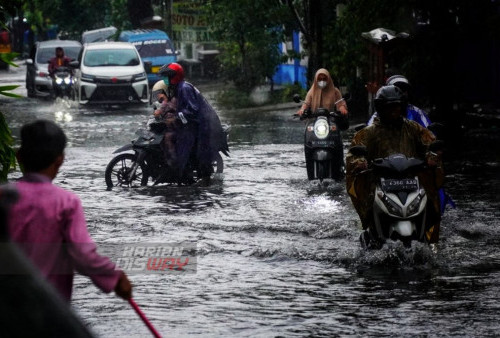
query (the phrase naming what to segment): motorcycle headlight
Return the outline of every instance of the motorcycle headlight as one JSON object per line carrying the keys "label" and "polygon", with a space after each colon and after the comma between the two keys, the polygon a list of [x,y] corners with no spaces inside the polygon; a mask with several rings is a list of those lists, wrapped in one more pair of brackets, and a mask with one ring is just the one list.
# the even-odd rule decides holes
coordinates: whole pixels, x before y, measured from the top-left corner
{"label": "motorcycle headlight", "polygon": [[329,132],[329,125],[326,119],[319,119],[315,122],[314,127],[314,132],[317,138],[322,139],[326,138],[328,136]]}
{"label": "motorcycle headlight", "polygon": [[56,84],[58,84],[58,85],[62,84],[63,80],[62,78],[57,77],[55,80]]}
{"label": "motorcycle headlight", "polygon": [[71,84],[71,78],[70,77],[66,77],[65,79],[64,77],[64,81],[67,85]]}
{"label": "motorcycle headlight", "polygon": [[421,190],[415,199],[408,205],[407,210],[407,216],[410,216],[415,214],[419,211],[421,202],[423,198],[425,195],[425,191],[423,190]]}
{"label": "motorcycle headlight", "polygon": [[386,194],[380,193],[379,192],[379,197],[382,202],[389,212],[390,213],[396,216],[403,217],[403,212],[402,208],[389,198]]}

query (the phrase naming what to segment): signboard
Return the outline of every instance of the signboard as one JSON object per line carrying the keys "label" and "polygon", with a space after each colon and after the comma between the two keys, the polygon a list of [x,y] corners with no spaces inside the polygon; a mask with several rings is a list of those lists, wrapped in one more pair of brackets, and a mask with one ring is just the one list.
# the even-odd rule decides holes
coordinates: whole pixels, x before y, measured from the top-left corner
{"label": "signboard", "polygon": [[174,2],[172,9],[172,26],[173,40],[177,42],[192,43],[212,43],[216,42],[212,34],[209,29],[203,3],[199,2],[191,1],[189,2]]}

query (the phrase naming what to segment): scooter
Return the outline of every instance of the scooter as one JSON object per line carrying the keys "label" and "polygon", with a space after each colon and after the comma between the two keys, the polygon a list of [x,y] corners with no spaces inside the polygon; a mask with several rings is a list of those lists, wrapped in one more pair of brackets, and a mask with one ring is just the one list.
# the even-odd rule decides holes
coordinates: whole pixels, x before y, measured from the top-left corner
{"label": "scooter", "polygon": [[[345,170],[342,140],[340,130],[346,130],[349,126],[347,118],[335,112],[331,112],[327,109],[323,108],[318,108],[313,112],[309,109],[305,110],[303,115],[299,118],[307,121],[304,134],[304,146],[307,174],[309,180],[316,180],[333,179],[338,181],[344,178],[345,174]],[[302,102],[299,96],[296,94],[293,99],[296,104]],[[341,102],[344,98],[334,103]]]}
{"label": "scooter", "polygon": [[[364,248],[379,248],[388,240],[400,240],[405,246],[410,247],[412,241],[426,242],[425,230],[426,230],[427,195],[418,178],[418,173],[425,169],[425,162],[415,158],[409,158],[402,154],[394,154],[387,157],[374,160],[370,169],[361,174],[373,174],[376,183],[373,206],[373,228],[366,229],[360,236],[361,243]],[[364,151],[363,146],[355,146],[361,149],[350,149],[351,153]]]}
{"label": "scooter", "polygon": [[[109,191],[115,186],[124,187],[129,187],[146,186],[150,184],[156,185],[162,183],[184,185],[191,185],[201,178],[197,176],[197,167],[194,160],[189,162],[184,170],[183,174],[179,178],[172,166],[167,165],[163,159],[164,156],[161,144],[165,133],[163,133],[165,124],[161,122],[149,124],[149,130],[143,129],[139,129],[136,133],[137,139],[128,144],[121,147],[113,152],[119,154],[110,161],[105,171],[105,181]],[[224,162],[218,150],[212,156],[212,164],[214,169],[214,173],[223,173],[224,167]],[[226,138],[228,137],[230,126],[223,126],[223,131]],[[222,149],[219,151],[228,155],[226,150]]]}
{"label": "scooter", "polygon": [[68,67],[61,66],[56,69],[54,73],[53,82],[53,92],[54,98],[70,99],[74,99],[72,90],[73,82],[72,70]]}

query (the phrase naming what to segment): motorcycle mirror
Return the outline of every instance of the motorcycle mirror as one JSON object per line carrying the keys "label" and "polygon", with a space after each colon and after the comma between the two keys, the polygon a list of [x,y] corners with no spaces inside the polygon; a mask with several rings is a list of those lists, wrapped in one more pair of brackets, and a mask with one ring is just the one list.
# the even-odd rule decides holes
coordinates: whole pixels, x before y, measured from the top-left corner
{"label": "motorcycle mirror", "polygon": [[368,155],[367,154],[367,150],[366,146],[358,145],[356,146],[354,146],[349,149],[349,152],[355,156],[360,156],[360,157]]}
{"label": "motorcycle mirror", "polygon": [[298,94],[294,94],[293,97],[293,101],[296,103],[300,103],[301,100],[299,95]]}
{"label": "motorcycle mirror", "polygon": [[69,66],[73,68],[78,68],[79,66],[79,61],[75,60],[70,62],[69,61]]}

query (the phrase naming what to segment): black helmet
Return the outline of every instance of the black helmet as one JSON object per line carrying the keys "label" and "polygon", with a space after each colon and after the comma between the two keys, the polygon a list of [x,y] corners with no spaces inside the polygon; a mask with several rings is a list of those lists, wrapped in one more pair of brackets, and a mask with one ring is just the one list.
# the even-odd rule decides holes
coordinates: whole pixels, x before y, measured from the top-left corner
{"label": "black helmet", "polygon": [[401,104],[402,107],[406,107],[407,103],[407,98],[403,91],[398,87],[394,85],[388,85],[380,88],[377,92],[374,101],[375,108],[377,112],[383,111],[386,106],[390,104]]}

